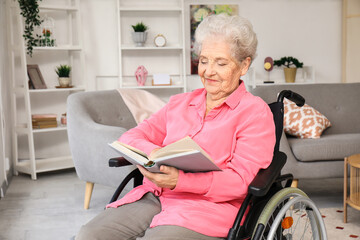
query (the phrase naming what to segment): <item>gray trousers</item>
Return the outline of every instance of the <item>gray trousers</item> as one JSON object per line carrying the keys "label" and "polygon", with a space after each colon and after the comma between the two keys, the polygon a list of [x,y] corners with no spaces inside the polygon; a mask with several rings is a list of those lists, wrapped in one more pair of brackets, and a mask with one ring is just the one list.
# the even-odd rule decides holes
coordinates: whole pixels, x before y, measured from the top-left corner
{"label": "gray trousers", "polygon": [[223,238],[210,237],[182,227],[170,225],[158,226],[153,228],[149,228],[152,218],[161,211],[161,205],[159,200],[151,193],[147,193],[143,198],[133,203],[120,206],[119,208],[108,208],[82,227],[76,237],[76,240],[123,240],[127,239],[158,240],[184,240],[188,239],[209,240],[218,240]]}

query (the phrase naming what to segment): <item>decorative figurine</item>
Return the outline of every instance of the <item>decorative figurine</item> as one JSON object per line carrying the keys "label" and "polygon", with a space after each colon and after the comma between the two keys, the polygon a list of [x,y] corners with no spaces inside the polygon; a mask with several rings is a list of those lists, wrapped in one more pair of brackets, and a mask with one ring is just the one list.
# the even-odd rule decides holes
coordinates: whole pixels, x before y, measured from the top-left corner
{"label": "decorative figurine", "polygon": [[266,57],[264,61],[264,68],[268,73],[268,80],[264,81],[264,83],[274,83],[274,81],[271,81],[270,78],[270,71],[272,71],[273,70],[274,62],[272,58],[270,57]]}
{"label": "decorative figurine", "polygon": [[135,76],[137,81],[138,86],[144,86],[147,78],[148,72],[144,66],[142,65],[140,66],[139,66],[135,72]]}

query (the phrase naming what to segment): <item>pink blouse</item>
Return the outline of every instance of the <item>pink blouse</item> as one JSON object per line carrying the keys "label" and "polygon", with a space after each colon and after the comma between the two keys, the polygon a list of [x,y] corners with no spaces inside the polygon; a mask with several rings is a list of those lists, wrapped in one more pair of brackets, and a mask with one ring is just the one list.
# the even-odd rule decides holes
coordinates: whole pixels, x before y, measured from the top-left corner
{"label": "pink blouse", "polygon": [[124,134],[118,140],[142,150],[149,155],[154,148],[163,147],[188,135],[201,146],[212,158],[223,171],[218,171],[202,173],[188,173],[180,171],[176,187],[172,190],[164,188],[160,188],[145,178],[143,184],[133,189],[121,199],[108,205],[107,207],[116,207],[139,200],[145,193],[151,192],[159,197],[162,208],[161,212],[154,217],[150,227],[161,225],[175,225],[184,227],[209,236],[225,238],[247,193],[248,186],[259,170],[268,166],[272,159],[275,142],[275,128],[272,114],[267,104],[261,99],[247,92],[242,82],[239,87],[219,106],[211,110],[205,118],[206,104],[206,89],[201,89],[171,97],[167,105],[149,118]]}

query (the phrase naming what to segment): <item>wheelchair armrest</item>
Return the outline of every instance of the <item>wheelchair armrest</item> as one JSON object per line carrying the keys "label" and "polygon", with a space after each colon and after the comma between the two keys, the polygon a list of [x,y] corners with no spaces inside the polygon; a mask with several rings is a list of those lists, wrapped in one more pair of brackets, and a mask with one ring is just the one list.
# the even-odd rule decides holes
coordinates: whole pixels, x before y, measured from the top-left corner
{"label": "wheelchair armrest", "polygon": [[118,158],[113,158],[109,159],[109,167],[119,167],[131,165],[131,163],[127,161],[124,157],[116,157]]}
{"label": "wheelchair armrest", "polygon": [[249,193],[255,196],[262,196],[266,195],[272,185],[280,174],[281,170],[285,164],[286,163],[286,159],[287,157],[285,153],[281,152],[277,151],[279,152],[275,152],[271,163],[268,168],[260,170],[251,183],[248,188]]}

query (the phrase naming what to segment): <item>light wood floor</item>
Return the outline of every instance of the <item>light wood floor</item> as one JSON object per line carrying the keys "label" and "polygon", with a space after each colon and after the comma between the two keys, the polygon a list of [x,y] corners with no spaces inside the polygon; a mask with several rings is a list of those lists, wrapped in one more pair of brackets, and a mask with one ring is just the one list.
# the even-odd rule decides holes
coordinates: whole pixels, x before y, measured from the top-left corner
{"label": "light wood floor", "polygon": [[[38,180],[34,181],[27,175],[14,176],[7,192],[4,198],[0,200],[0,240],[60,240],[69,239],[76,234],[81,225],[85,223],[102,211],[114,192],[114,188],[99,185],[95,185],[93,195],[91,201],[89,210],[83,210],[83,203],[85,183],[78,179],[74,170],[49,173],[39,175]],[[315,202],[321,208],[335,207],[342,208],[342,179],[332,179],[319,181],[305,180],[299,181],[299,187],[307,193]]]}

